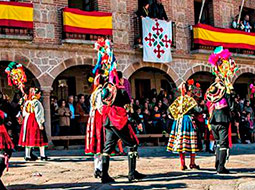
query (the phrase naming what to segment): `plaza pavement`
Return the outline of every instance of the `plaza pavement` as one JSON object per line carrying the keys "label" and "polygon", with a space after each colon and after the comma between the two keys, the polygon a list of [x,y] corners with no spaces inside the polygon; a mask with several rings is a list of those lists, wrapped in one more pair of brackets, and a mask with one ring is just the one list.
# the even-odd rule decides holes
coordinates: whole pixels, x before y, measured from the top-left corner
{"label": "plaza pavement", "polygon": [[[111,158],[110,169],[110,175],[114,177],[117,183],[112,184],[101,184],[99,179],[93,178],[93,160],[91,156],[84,156],[83,148],[67,150],[49,150],[48,154],[52,160],[45,162],[25,162],[23,158],[24,152],[20,152],[14,153],[10,161],[10,165],[9,172],[4,172],[3,181],[7,186],[9,190],[32,190],[36,189],[45,190],[71,190],[94,189],[100,190],[107,189],[172,189],[176,190],[180,189],[195,190],[255,190],[255,144],[248,144],[246,145],[236,144],[231,151],[230,161],[226,164],[232,173],[228,175],[217,175],[214,169],[214,155],[207,153],[198,153],[197,162],[200,166],[202,170],[190,170],[183,172],[179,170],[180,164],[178,156],[167,152],[165,147],[139,147],[140,158],[137,163],[137,169],[141,172],[148,175],[146,179],[133,183],[129,183],[127,179],[127,174],[128,168],[127,157],[123,156],[116,156]],[[186,164],[189,165],[189,160],[187,157]]]}

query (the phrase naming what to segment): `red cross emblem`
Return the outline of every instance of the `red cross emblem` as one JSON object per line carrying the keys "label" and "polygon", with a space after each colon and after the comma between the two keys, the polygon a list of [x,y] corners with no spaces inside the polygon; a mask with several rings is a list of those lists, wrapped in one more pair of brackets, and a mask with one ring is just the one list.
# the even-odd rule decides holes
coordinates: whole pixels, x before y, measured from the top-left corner
{"label": "red cross emblem", "polygon": [[156,57],[160,58],[162,53],[163,54],[166,52],[162,49],[161,48],[161,47],[158,43],[157,48],[158,49],[154,49],[154,53],[158,56]]}
{"label": "red cross emblem", "polygon": [[151,46],[152,46],[152,42],[155,42],[155,40],[156,39],[152,38],[152,34],[150,33],[149,32],[148,37],[145,37],[145,41],[149,41],[148,45]]}
{"label": "red cross emblem", "polygon": [[153,31],[156,31],[157,36],[158,35],[163,32],[163,28],[159,27],[159,23],[157,21],[156,24],[156,28],[154,25],[152,28]]}
{"label": "red cross emblem", "polygon": [[165,43],[165,47],[168,48],[168,43],[170,48],[172,42],[169,38],[168,40],[168,36],[166,35],[165,35],[163,40],[162,38],[162,42]]}

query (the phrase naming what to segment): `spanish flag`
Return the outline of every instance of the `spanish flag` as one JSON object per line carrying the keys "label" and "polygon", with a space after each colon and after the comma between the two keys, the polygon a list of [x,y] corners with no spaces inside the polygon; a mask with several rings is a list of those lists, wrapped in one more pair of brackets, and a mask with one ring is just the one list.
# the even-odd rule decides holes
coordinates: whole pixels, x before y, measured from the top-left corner
{"label": "spanish flag", "polygon": [[31,3],[10,2],[9,2],[0,2],[0,26],[14,27],[27,28],[32,29],[33,27],[33,4]]}
{"label": "spanish flag", "polygon": [[194,26],[193,27],[193,33],[194,43],[197,44],[211,46],[222,46],[225,48],[235,48],[242,49],[255,50],[255,33],[249,33],[242,31],[232,29],[224,28],[218,28],[203,24],[198,24]]}
{"label": "spanish flag", "polygon": [[97,11],[90,12],[82,11],[78,9],[67,8],[63,8],[63,25],[64,32],[74,33],[89,34],[108,35],[112,35],[112,13],[96,12]]}

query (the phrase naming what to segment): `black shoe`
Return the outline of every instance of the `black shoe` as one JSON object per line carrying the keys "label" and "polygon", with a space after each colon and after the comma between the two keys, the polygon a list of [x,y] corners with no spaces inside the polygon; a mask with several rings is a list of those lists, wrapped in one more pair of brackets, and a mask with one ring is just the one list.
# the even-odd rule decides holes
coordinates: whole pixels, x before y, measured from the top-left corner
{"label": "black shoe", "polygon": [[130,182],[138,180],[140,180],[146,177],[146,175],[142,174],[137,171],[135,171],[133,175],[129,175],[128,177],[129,181]]}
{"label": "black shoe", "polygon": [[28,157],[24,157],[24,160],[27,161],[34,161],[32,159]]}
{"label": "black shoe", "polygon": [[35,161],[38,160],[38,157],[34,154],[31,152],[30,157],[31,157],[31,161]]}
{"label": "black shoe", "polygon": [[101,180],[102,183],[112,183],[116,181],[111,177],[108,175],[101,178]]}
{"label": "black shoe", "polygon": [[43,157],[41,155],[41,161],[44,161],[42,160],[47,161],[48,161],[49,158],[47,156]]}
{"label": "black shoe", "polygon": [[101,171],[97,169],[94,173],[94,177],[97,178],[102,178],[102,171]]}
{"label": "black shoe", "polygon": [[217,171],[217,174],[229,174],[230,173],[229,170],[228,170],[225,168],[224,167],[221,171]]}

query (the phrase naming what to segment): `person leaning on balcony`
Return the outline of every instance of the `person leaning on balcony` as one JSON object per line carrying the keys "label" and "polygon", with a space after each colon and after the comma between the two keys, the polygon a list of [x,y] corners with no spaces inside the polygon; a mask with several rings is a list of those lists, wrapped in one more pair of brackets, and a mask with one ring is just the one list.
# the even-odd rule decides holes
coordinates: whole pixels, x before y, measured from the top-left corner
{"label": "person leaning on balcony", "polygon": [[155,0],[151,5],[150,17],[153,18],[162,20],[166,20],[167,22],[168,18],[163,5],[161,0]]}
{"label": "person leaning on balcony", "polygon": [[150,4],[146,1],[145,3],[144,1],[142,8],[140,9],[136,12],[137,16],[142,17],[140,18],[147,17],[148,17],[150,13]]}
{"label": "person leaning on balcony", "polygon": [[239,29],[239,24],[237,23],[238,19],[238,16],[240,15],[236,15],[233,20],[231,24],[231,27],[234,29]]}
{"label": "person leaning on balcony", "polygon": [[243,31],[250,33],[252,28],[252,26],[250,24],[249,19],[249,15],[245,15],[244,19],[245,20],[241,21],[241,30],[245,30]]}

